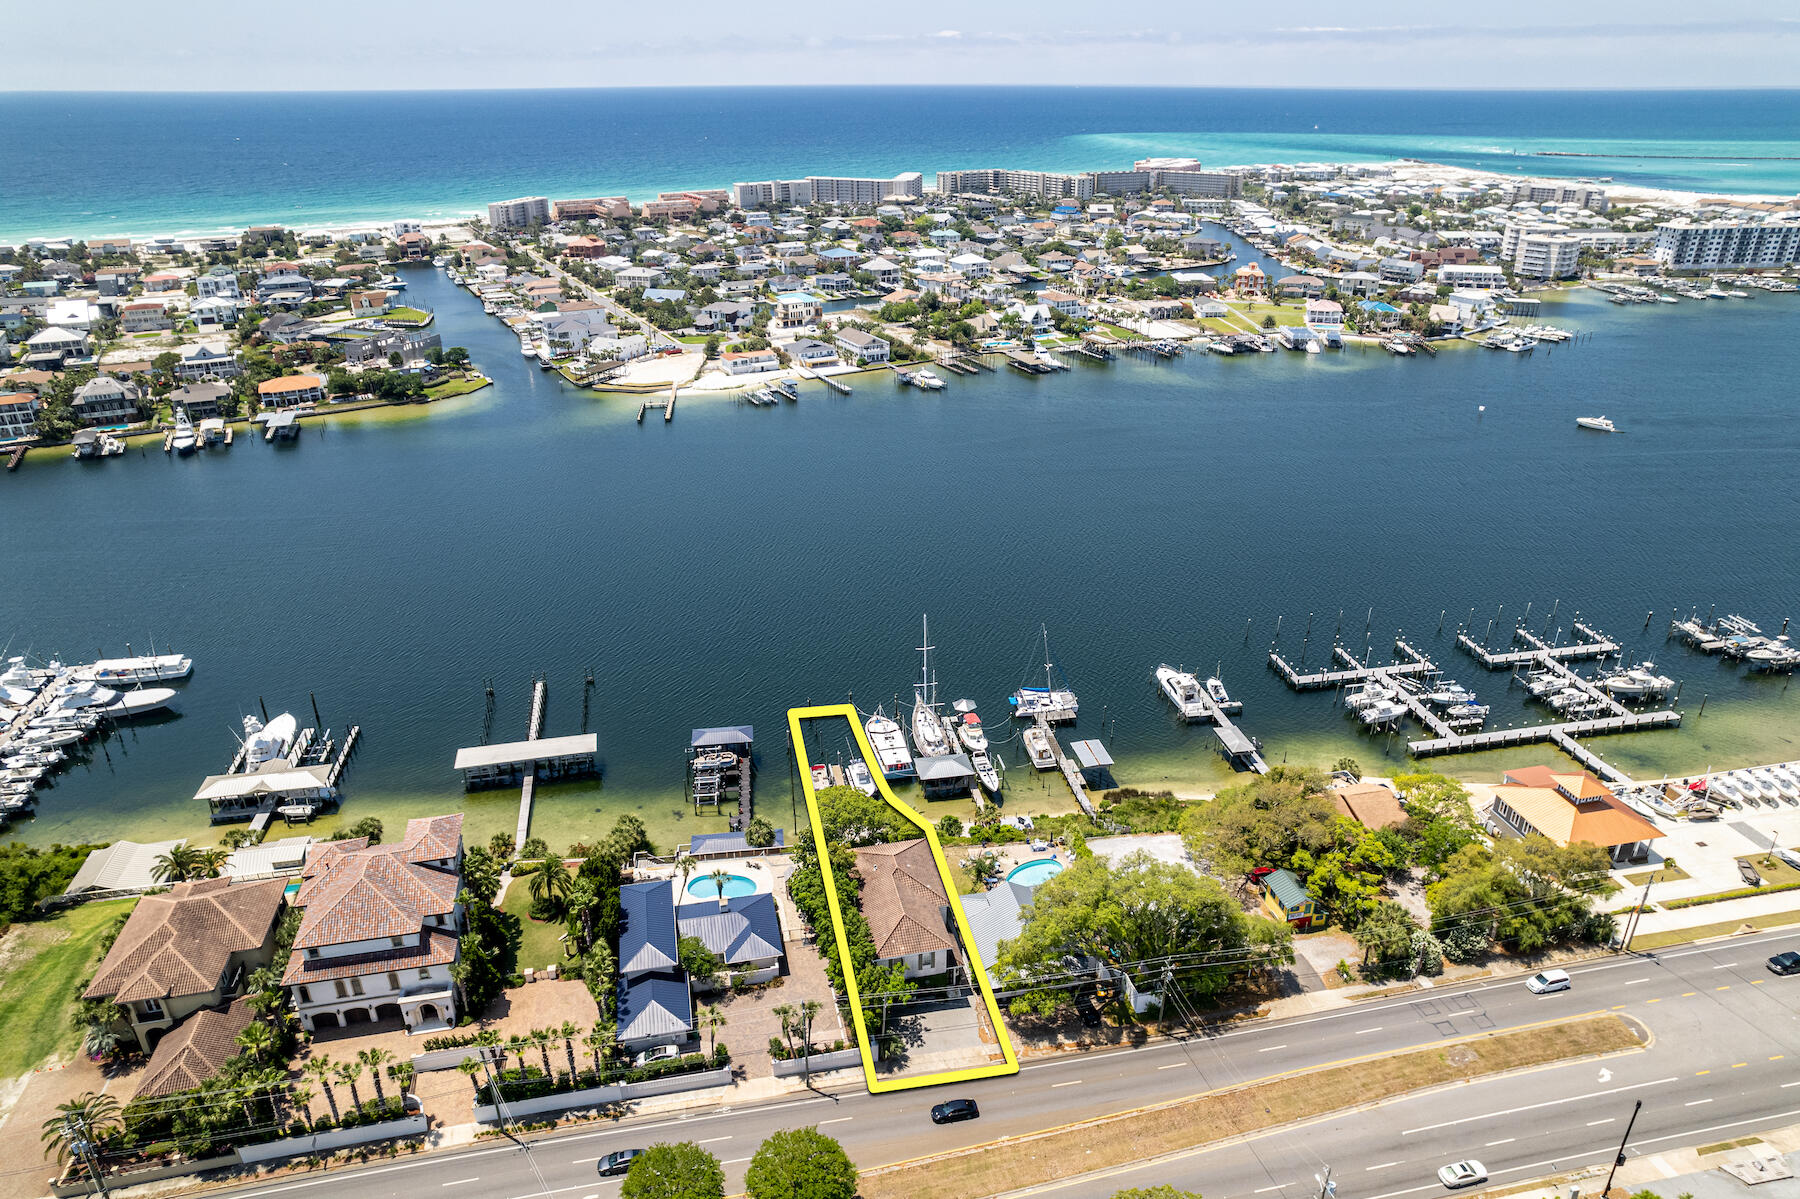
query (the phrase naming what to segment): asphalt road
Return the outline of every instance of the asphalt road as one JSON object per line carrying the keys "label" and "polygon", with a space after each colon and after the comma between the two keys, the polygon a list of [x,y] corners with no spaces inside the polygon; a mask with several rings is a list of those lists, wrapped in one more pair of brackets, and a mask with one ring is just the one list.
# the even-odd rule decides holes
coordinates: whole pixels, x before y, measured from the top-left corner
{"label": "asphalt road", "polygon": [[[1649,956],[1611,958],[1574,968],[1572,991],[1536,997],[1517,978],[1444,988],[1311,1016],[1237,1027],[1182,1041],[1027,1064],[1016,1077],[874,1097],[857,1088],[740,1109],[705,1109],[682,1116],[630,1118],[602,1127],[532,1140],[524,1151],[509,1142],[235,1190],[243,1198],[311,1191],[320,1199],[384,1199],[458,1192],[508,1199],[545,1195],[603,1199],[617,1193],[618,1181],[597,1178],[594,1162],[606,1152],[669,1140],[695,1140],[725,1162],[729,1188],[741,1189],[744,1167],[762,1139],[778,1129],[812,1124],[835,1136],[862,1168],[1016,1135],[1298,1069],[1388,1053],[1453,1038],[1594,1012],[1618,1011],[1644,1022],[1654,1037],[1644,1052],[1483,1080],[1043,1189],[1061,1196],[1102,1199],[1122,1187],[1174,1183],[1209,1197],[1316,1194],[1315,1176],[1329,1164],[1341,1199],[1386,1199],[1438,1191],[1437,1166],[1464,1156],[1480,1158],[1496,1182],[1516,1181],[1611,1158],[1636,1099],[1644,1102],[1628,1151],[1636,1156],[1800,1120],[1800,977],[1775,977],[1763,965],[1770,954],[1800,942],[1792,930]],[[982,1119],[945,1128],[929,1124],[929,1105],[954,1095],[978,1099]],[[1060,1152],[1080,1153],[1081,1142],[1070,1136],[1053,1142]]]}

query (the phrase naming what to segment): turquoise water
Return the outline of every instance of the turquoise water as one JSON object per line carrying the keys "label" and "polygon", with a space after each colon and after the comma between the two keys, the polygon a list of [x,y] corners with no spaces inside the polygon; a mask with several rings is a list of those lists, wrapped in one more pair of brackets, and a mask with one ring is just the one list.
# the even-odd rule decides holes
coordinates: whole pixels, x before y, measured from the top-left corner
{"label": "turquoise water", "polygon": [[[756,882],[750,878],[733,874],[728,877],[723,888],[723,896],[728,899],[748,896],[756,893],[758,889]],[[696,877],[688,883],[686,890],[689,895],[699,898],[717,899],[720,893],[717,885],[711,877]]]}
{"label": "turquoise water", "polygon": [[650,197],[663,190],[810,174],[876,175],[982,166],[1067,170],[1122,169],[1143,156],[1196,155],[1210,166],[1301,160],[1383,160],[1406,156],[1507,173],[1612,177],[1649,186],[1789,194],[1800,191],[1800,91],[1495,92],[1262,89],[934,87],[593,89],[566,91],[283,94],[0,94],[0,126],[33,131],[9,146],[5,187],[0,189],[0,242],[38,235],[168,234],[278,221],[303,228],[398,217],[440,218],[484,210],[488,201],[524,194]]}
{"label": "turquoise water", "polygon": [[[1579,612],[1681,683],[1681,729],[1591,741],[1609,760],[1639,775],[1800,758],[1800,700],[1791,687],[1663,641],[1671,608],[1742,612],[1772,631],[1798,613],[1800,295],[1620,308],[1585,290],[1548,303],[1544,319],[1583,333],[1578,342],[1521,356],[1451,346],[1430,362],[1361,351],[1117,361],[1039,377],[992,371],[922,394],[882,374],[858,376],[847,399],[804,384],[800,401],[769,410],[687,393],[673,422],[636,424],[637,400],[571,389],[520,358],[514,337],[435,271],[410,269],[408,298],[434,310],[446,345],[466,345],[497,386],[428,408],[310,422],[291,449],[241,437],[230,450],[182,458],[149,450],[91,464],[38,452],[0,480],[0,511],[16,530],[0,580],[0,641],[45,656],[176,648],[196,661],[169,717],[130,726],[40,792],[39,815],[8,834],[32,842],[209,835],[196,787],[230,762],[244,713],[267,709],[363,730],[340,821],[462,809],[471,844],[515,827],[517,792],[463,793],[452,765],[457,748],[524,736],[533,675],[550,684],[544,735],[598,734],[602,780],[539,787],[531,830],[558,847],[603,833],[620,810],[638,813],[663,849],[724,824],[683,801],[690,729],[747,722],[757,729],[756,809],[794,837],[797,822],[784,712],[793,704],[910,702],[922,612],[929,612],[941,692],[999,714],[1014,688],[1042,682],[1041,621],[1082,710],[1076,735],[1105,741],[1121,784],[1202,793],[1231,780],[1207,728],[1178,724],[1150,675],[1160,661],[1221,675],[1272,762],[1327,763],[1346,753],[1376,774],[1405,769],[1404,739],[1371,738],[1324,693],[1293,695],[1267,667],[1269,644],[1316,666],[1334,639],[1381,654],[1400,629],[1494,707],[1495,725],[1542,720],[1504,673],[1486,674],[1452,644],[1457,625],[1523,616],[1543,633]],[[1067,810],[1060,776],[1033,777],[1012,720],[988,725],[1012,813]],[[1556,755],[1543,747],[1433,761],[1472,778]],[[1616,437],[1581,433],[1573,419],[1601,413],[1620,424]],[[851,748],[822,743],[813,761]]]}
{"label": "turquoise water", "polygon": [[1037,887],[1064,870],[1064,864],[1054,859],[1036,859],[1019,865],[1007,873],[1007,881],[1030,887]]}

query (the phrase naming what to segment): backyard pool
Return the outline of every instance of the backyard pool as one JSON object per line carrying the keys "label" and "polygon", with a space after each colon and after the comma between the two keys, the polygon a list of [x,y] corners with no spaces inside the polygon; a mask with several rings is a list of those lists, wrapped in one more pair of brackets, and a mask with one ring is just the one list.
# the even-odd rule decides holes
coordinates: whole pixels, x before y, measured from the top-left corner
{"label": "backyard pool", "polygon": [[[731,874],[726,877],[723,892],[725,898],[734,898],[752,895],[759,889],[755,881],[745,876]],[[689,895],[698,898],[718,898],[720,893],[717,883],[710,876],[694,877],[688,884],[686,890]]]}
{"label": "backyard pool", "polygon": [[1064,870],[1064,864],[1052,857],[1025,862],[1014,868],[1007,874],[1007,881],[1034,888],[1040,885]]}

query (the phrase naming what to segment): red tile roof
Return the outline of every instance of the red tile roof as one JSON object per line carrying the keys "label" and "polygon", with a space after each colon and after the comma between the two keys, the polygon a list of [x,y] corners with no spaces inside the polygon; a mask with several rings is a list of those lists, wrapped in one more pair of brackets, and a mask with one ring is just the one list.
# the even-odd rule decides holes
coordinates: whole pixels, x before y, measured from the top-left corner
{"label": "red tile roof", "polygon": [[110,997],[118,1003],[207,993],[222,985],[231,954],[255,949],[264,943],[283,904],[284,879],[234,885],[227,878],[178,883],[168,893],[146,896],[135,908],[84,995],[89,998]]}
{"label": "red tile roof", "polygon": [[227,1062],[240,1051],[236,1036],[253,1021],[253,1013],[245,998],[240,997],[224,1008],[208,1008],[194,1013],[173,1029],[159,1042],[136,1092],[137,1097],[158,1097],[190,1090],[215,1077]]}
{"label": "red tile roof", "polygon": [[932,851],[923,839],[912,840],[855,849],[856,869],[862,881],[861,907],[870,926],[878,958],[887,959],[915,953],[957,949],[947,929],[943,910],[949,902]]}

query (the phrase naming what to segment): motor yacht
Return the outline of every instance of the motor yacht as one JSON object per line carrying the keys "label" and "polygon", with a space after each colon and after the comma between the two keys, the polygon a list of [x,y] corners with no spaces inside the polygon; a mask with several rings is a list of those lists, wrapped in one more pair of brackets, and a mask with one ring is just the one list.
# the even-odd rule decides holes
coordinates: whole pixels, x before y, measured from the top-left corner
{"label": "motor yacht", "polygon": [[290,751],[298,734],[297,721],[291,713],[282,713],[265,724],[254,715],[247,715],[243,718],[244,738],[244,770],[253,771],[269,762],[285,758]]}
{"label": "motor yacht", "polygon": [[916,774],[911,753],[900,725],[896,720],[887,716],[880,706],[865,723],[865,729],[884,777],[891,779],[913,778]]}
{"label": "motor yacht", "polygon": [[1174,706],[1183,720],[1190,722],[1206,718],[1211,707],[1195,675],[1161,664],[1155,671],[1155,677],[1164,694]]}
{"label": "motor yacht", "polygon": [[853,758],[845,765],[845,772],[850,786],[870,797],[876,794],[876,784],[866,763],[860,758]]}
{"label": "motor yacht", "polygon": [[1023,742],[1033,766],[1039,770],[1050,770],[1056,768],[1056,758],[1050,743],[1050,736],[1040,727],[1033,725],[1023,731]]}
{"label": "motor yacht", "polygon": [[1613,422],[1603,416],[1598,417],[1579,417],[1576,422],[1579,427],[1590,430],[1608,433],[1616,432],[1616,427]]}

